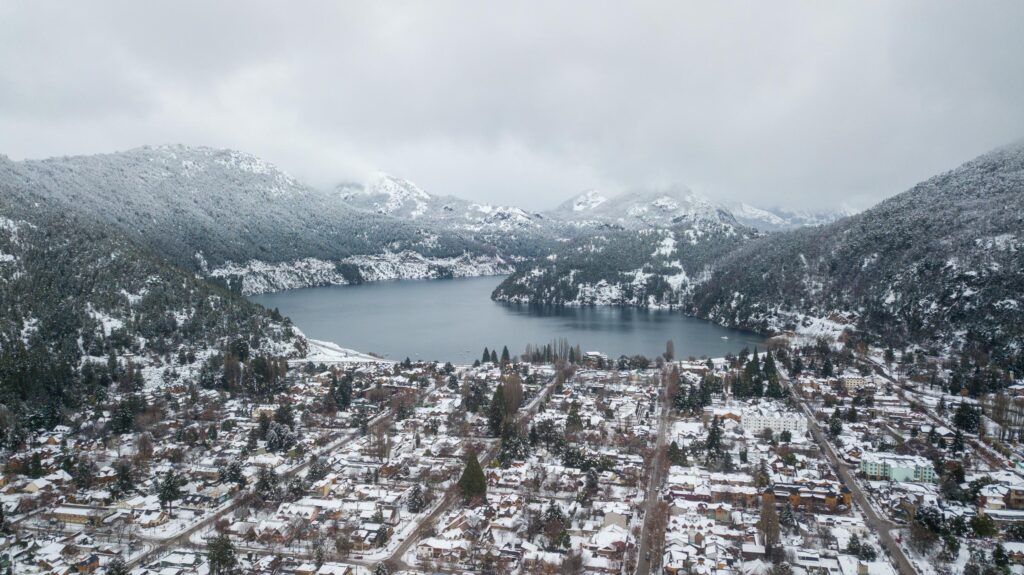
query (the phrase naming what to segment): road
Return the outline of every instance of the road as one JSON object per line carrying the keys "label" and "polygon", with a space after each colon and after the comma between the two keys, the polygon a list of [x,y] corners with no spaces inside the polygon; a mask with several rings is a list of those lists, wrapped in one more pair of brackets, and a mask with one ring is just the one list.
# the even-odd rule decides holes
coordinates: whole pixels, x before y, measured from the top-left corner
{"label": "road", "polygon": [[[875,373],[891,384],[897,395],[909,404],[918,407],[926,417],[930,419],[934,425],[949,426],[947,422],[932,413],[929,407],[915,398],[907,396],[906,392],[900,384],[888,376],[883,366],[876,361],[867,358],[866,360],[873,366]],[[965,444],[970,445],[978,455],[984,459],[994,469],[1002,469],[1006,468],[1013,469],[1013,465],[998,455],[993,455],[991,448],[984,444],[974,436],[965,434]],[[951,395],[951,399],[957,397]]]}
{"label": "road", "polygon": [[[893,537],[890,532],[899,526],[878,515],[863,492],[857,480],[846,465],[839,459],[832,446],[826,439],[806,402],[800,398],[801,406],[808,420],[808,426],[814,438],[842,481],[850,490],[854,500],[864,514],[868,529],[876,533],[890,557],[896,561],[899,570],[902,575],[918,575],[916,570]],[[787,376],[780,370],[781,378],[789,388],[794,397],[799,397],[794,391]]]}
{"label": "road", "polygon": [[[431,525],[461,499],[456,486],[452,486],[444,495],[442,503],[420,522],[420,524],[412,534],[403,541],[401,545],[385,560],[397,569],[404,570],[410,569],[403,559],[413,544],[421,538],[427,526]],[[517,414],[516,424],[526,422],[535,415],[542,401],[549,395],[556,385],[555,379],[542,388],[521,413]],[[496,457],[500,446],[500,442],[493,442],[483,452],[481,462],[484,466]]]}
{"label": "road", "polygon": [[[192,535],[212,525],[235,509],[242,501],[247,491],[243,490],[238,492],[230,502],[224,507],[175,535],[165,539],[141,538],[154,544],[152,548],[128,563],[128,567],[135,567],[143,564],[175,547],[188,546]],[[315,453],[319,455],[323,455],[352,440],[357,435],[355,430],[342,435],[329,444],[319,449]],[[311,460],[307,459],[291,468],[282,474],[281,481],[292,477],[308,467]],[[377,415],[370,421],[370,425],[390,415],[390,409]]]}
{"label": "road", "polygon": [[665,446],[669,423],[669,403],[667,394],[663,390],[662,407],[657,428],[657,442],[654,448],[654,460],[651,466],[651,477],[647,484],[647,495],[644,501],[644,521],[643,528],[640,532],[640,541],[637,547],[637,575],[649,575],[651,562],[647,555],[660,559],[660,549],[656,554],[650,550],[650,522],[646,521],[647,516],[657,504],[658,495],[662,492],[662,483],[665,479],[665,473],[669,469]]}

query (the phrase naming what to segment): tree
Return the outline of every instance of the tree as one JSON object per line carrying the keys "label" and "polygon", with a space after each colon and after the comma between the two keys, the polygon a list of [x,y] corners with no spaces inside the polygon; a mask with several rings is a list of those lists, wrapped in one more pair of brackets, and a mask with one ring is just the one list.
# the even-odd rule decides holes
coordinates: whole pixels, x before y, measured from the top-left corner
{"label": "tree", "polygon": [[865,562],[874,562],[877,558],[877,551],[872,545],[867,542],[861,542],[859,552],[856,557]]}
{"label": "tree", "polygon": [[970,526],[976,536],[982,538],[995,536],[998,531],[995,522],[990,518],[983,514],[978,514],[970,520]]}
{"label": "tree", "polygon": [[965,401],[961,401],[958,406],[954,415],[953,422],[956,427],[968,433],[974,433],[978,431],[981,420],[977,409]]}
{"label": "tree", "polygon": [[327,475],[329,470],[325,460],[321,457],[314,455],[311,458],[309,467],[306,476],[306,480],[312,483],[314,483],[322,479]]}
{"label": "tree", "polygon": [[668,340],[666,343],[666,348],[664,353],[664,357],[666,361],[673,361],[675,354],[675,346],[673,340]]}
{"label": "tree", "polygon": [[294,428],[294,414],[293,409],[290,403],[285,402],[279,405],[276,409],[274,415],[274,420],[276,423]]}
{"label": "tree", "polygon": [[220,481],[228,483],[233,483],[237,485],[239,489],[246,487],[247,480],[244,475],[244,471],[241,459],[235,458],[228,462],[223,469],[220,470]]}
{"label": "tree", "polygon": [[116,472],[115,490],[119,493],[124,494],[134,490],[134,476],[131,461],[127,459],[121,459],[114,463],[114,468]]}
{"label": "tree", "polygon": [[373,575],[390,575],[390,571],[385,563],[378,563],[374,570]]}
{"label": "tree", "polygon": [[1003,572],[1009,572],[1009,557],[1002,543],[997,543],[993,550],[992,557],[993,564]]}
{"label": "tree", "polygon": [[234,546],[227,534],[222,534],[213,538],[208,542],[207,551],[211,575],[217,575],[232,573],[237,563]]}
{"label": "tree", "polygon": [[491,437],[497,437],[501,435],[502,425],[505,418],[505,411],[504,388],[503,384],[499,384],[495,391],[488,409],[488,427]]}
{"label": "tree", "polygon": [[548,549],[552,551],[556,551],[560,548],[568,547],[569,539],[566,528],[567,524],[567,519],[564,513],[556,502],[552,500],[544,513],[543,526],[543,531],[548,543]]}
{"label": "tree", "polygon": [[418,513],[423,510],[425,502],[424,501],[424,496],[423,489],[419,483],[413,485],[407,500],[407,508],[410,513]]}
{"label": "tree", "polygon": [[501,357],[501,365],[507,365],[510,361],[510,354],[507,346],[504,346],[502,350]]}
{"label": "tree", "polygon": [[566,421],[566,433],[575,433],[580,431],[584,428],[580,414],[580,408],[578,403],[574,401],[571,405]]}
{"label": "tree", "polygon": [[173,502],[181,498],[180,484],[178,478],[173,471],[168,471],[163,480],[160,484],[158,490],[158,498],[161,506],[170,509],[172,506]]}
{"label": "tree", "polygon": [[116,556],[107,564],[106,575],[129,575],[130,571],[124,559],[120,556]]}
{"label": "tree", "polygon": [[918,554],[926,555],[939,540],[939,535],[944,529],[942,514],[936,507],[921,507],[916,512],[910,524],[910,545]]}
{"label": "tree", "polygon": [[782,509],[779,515],[779,521],[780,525],[785,527],[790,531],[796,530],[797,524],[793,508],[791,504],[787,501],[786,505]]}
{"label": "tree", "polygon": [[842,432],[843,427],[840,415],[840,408],[835,408],[829,421],[828,433],[833,439],[839,436]]}
{"label": "tree", "polygon": [[858,535],[855,533],[850,537],[846,551],[849,555],[859,556],[861,549],[861,544]]}
{"label": "tree", "polygon": [[475,505],[486,500],[487,482],[477,457],[476,453],[470,453],[467,457],[466,465],[462,474],[458,482],[458,486],[465,502]]}
{"label": "tree", "polygon": [[758,523],[758,528],[762,532],[765,549],[770,554],[780,540],[779,519],[775,507],[774,495],[766,491],[761,496],[761,514]]}
{"label": "tree", "polygon": [[259,468],[257,475],[257,480],[254,486],[254,492],[265,500],[275,498],[279,479],[274,470],[265,466]]}
{"label": "tree", "polygon": [[705,443],[706,455],[707,459],[712,459],[721,453],[722,449],[721,440],[722,442],[722,432],[718,416],[717,415],[713,417]]}

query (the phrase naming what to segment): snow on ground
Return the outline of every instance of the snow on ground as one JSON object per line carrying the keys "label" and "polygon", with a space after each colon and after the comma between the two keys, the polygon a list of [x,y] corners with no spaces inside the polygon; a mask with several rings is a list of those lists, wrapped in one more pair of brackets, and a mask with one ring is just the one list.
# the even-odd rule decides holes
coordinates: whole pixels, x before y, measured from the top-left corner
{"label": "snow on ground", "polygon": [[311,339],[307,339],[309,352],[305,358],[288,361],[292,364],[302,364],[310,362],[327,364],[353,362],[377,362],[394,363],[387,360],[353,350],[341,347],[335,343]]}

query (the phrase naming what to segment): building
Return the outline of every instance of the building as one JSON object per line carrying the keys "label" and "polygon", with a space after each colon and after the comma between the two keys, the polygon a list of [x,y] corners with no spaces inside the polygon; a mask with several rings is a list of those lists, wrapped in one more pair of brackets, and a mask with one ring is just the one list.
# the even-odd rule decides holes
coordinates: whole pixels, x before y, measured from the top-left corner
{"label": "building", "polygon": [[875,479],[910,482],[935,482],[935,471],[930,461],[924,457],[899,455],[892,453],[873,453],[869,452],[863,454],[860,463],[860,471],[869,479]]}
{"label": "building", "polygon": [[840,382],[842,389],[848,393],[855,393],[866,387],[870,386],[874,387],[875,383],[873,374],[867,377],[858,375],[845,375],[840,378]]}
{"label": "building", "polygon": [[763,403],[743,410],[741,416],[741,425],[745,431],[758,435],[766,429],[770,429],[775,433],[787,431],[794,435],[806,433],[806,420],[804,415],[793,411],[779,409],[773,405]]}

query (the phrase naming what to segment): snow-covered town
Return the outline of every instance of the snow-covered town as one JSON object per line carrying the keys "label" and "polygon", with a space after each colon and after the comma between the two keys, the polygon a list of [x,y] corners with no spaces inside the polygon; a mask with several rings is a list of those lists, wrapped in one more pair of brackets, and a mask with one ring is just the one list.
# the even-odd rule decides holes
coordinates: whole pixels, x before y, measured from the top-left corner
{"label": "snow-covered town", "polygon": [[[676,359],[671,343],[658,358],[606,356],[561,343],[532,347],[519,356],[488,349],[474,365],[383,361],[361,355],[322,355],[320,363],[301,361],[271,367],[265,400],[228,391],[223,382],[142,386],[128,373],[104,403],[73,418],[77,425],[30,433],[6,461],[2,478],[0,564],[7,573],[118,573],[176,575],[238,572],[300,575],[412,573],[629,573],[771,575],[793,574],[864,575],[1024,572],[1024,478],[1020,473],[1020,385],[975,398],[953,370],[912,354],[888,351],[860,357],[822,342],[801,347],[783,344],[717,359]],[[115,374],[133,369],[117,363]]]}

